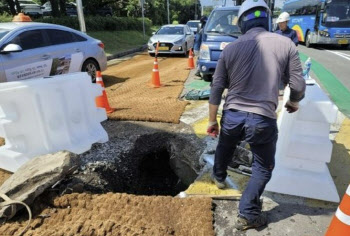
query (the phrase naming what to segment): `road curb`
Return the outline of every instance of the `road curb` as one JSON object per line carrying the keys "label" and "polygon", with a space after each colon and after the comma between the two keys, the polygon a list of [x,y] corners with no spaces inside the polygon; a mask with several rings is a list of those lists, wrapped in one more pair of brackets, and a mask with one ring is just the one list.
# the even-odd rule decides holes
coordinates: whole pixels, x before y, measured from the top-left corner
{"label": "road curb", "polygon": [[145,44],[139,47],[135,48],[125,51],[114,54],[110,56],[107,56],[107,61],[122,57],[127,55],[132,54],[136,52],[139,52],[145,50],[147,48],[147,44]]}

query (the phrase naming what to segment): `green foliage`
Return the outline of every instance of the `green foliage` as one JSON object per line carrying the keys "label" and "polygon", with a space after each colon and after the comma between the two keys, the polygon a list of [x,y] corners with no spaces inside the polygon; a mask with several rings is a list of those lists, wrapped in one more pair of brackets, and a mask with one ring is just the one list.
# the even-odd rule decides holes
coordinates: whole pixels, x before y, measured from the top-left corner
{"label": "green foliage", "polygon": [[147,43],[148,40],[150,36],[150,34],[146,35],[144,39],[143,34],[143,33],[139,31],[96,31],[92,32],[88,32],[88,35],[100,40],[104,43],[105,47],[105,51],[107,56],[112,55],[118,52],[126,51],[126,50],[141,46]]}
{"label": "green foliage", "polygon": [[12,16],[7,13],[4,13],[0,15],[0,22],[8,22],[12,21],[13,17],[14,16]]}
{"label": "green foliage", "polygon": [[[104,31],[102,30],[111,31],[134,30],[139,31],[143,30],[142,22],[142,18],[122,17],[109,17],[93,16],[89,16],[85,18],[85,22],[87,31]],[[44,18],[35,20],[38,22],[42,22],[62,25],[79,30],[79,23],[77,17],[61,17],[59,18]],[[145,28],[148,33],[152,24],[152,22],[148,18],[145,18]]]}

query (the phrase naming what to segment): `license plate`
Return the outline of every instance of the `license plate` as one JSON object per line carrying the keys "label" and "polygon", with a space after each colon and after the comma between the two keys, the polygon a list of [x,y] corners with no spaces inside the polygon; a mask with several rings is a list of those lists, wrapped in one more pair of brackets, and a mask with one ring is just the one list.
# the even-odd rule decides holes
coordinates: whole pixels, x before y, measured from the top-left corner
{"label": "license plate", "polygon": [[169,47],[159,47],[158,49],[161,51],[165,51],[169,50]]}
{"label": "license plate", "polygon": [[340,39],[339,41],[338,39],[338,44],[347,44],[350,42],[346,39]]}

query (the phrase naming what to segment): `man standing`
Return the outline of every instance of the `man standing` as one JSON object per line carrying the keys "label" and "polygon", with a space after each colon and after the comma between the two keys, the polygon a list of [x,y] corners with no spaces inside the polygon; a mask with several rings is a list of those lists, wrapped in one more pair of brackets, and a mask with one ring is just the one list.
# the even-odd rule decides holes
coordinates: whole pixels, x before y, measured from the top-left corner
{"label": "man standing", "polygon": [[[195,38],[194,49],[194,53],[198,58],[200,49],[202,43],[203,35],[204,28],[208,19],[206,16],[202,16],[200,20],[200,29],[197,30],[197,33]],[[200,76],[200,71],[198,63],[198,59],[197,61],[197,70],[195,74],[196,76]]]}
{"label": "man standing", "polygon": [[288,23],[290,19],[290,15],[286,12],[282,12],[277,19],[276,23],[278,24],[279,30],[276,31],[276,33],[287,37],[291,39],[295,44],[297,46],[299,41],[298,38],[296,31],[288,27]]}
{"label": "man standing", "polygon": [[246,0],[239,9],[238,22],[243,35],[234,42],[225,47],[221,54],[213,79],[209,104],[209,116],[208,135],[217,136],[219,129],[217,121],[217,113],[223,91],[226,87],[228,91],[225,101],[221,121],[221,127],[218,145],[216,150],[212,178],[218,188],[225,188],[226,170],[235,150],[237,143],[242,140],[247,141],[250,145],[253,154],[252,175],[240,201],[238,219],[235,227],[240,230],[259,227],[267,223],[266,215],[262,213],[260,199],[266,185],[271,177],[275,162],[274,158],[278,133],[275,113],[278,103],[279,81],[283,74],[286,74],[291,90],[290,98],[284,107],[291,113],[298,110],[298,102],[303,99],[305,90],[305,82],[302,75],[302,66],[294,43],[290,40],[277,34],[268,32],[270,17],[270,11],[264,0]]}

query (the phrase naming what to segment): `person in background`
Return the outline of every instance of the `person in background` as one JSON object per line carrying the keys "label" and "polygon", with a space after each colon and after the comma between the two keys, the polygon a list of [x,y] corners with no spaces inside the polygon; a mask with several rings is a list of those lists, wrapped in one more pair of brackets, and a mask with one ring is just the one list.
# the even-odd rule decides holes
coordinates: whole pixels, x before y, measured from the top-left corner
{"label": "person in background", "polygon": [[[277,19],[276,23],[278,24],[278,28],[279,28],[276,32],[275,30],[276,33],[284,36],[289,38],[293,41],[296,46],[298,46],[298,42],[299,42],[297,34],[295,30],[291,29],[288,27],[288,23],[290,19],[290,15],[286,12],[282,12]],[[281,97],[284,93],[284,90],[287,84],[284,74],[279,84],[279,94]]]}
{"label": "person in background", "polygon": [[[202,16],[200,20],[200,29],[196,32],[199,32],[196,34],[194,46],[194,52],[195,56],[199,57],[199,51],[201,46],[203,34],[204,28],[206,24],[208,18],[206,16]],[[200,72],[198,64],[198,59],[197,61],[197,70],[195,74],[196,76],[200,76]]]}
{"label": "person in background", "polygon": [[[243,193],[239,205],[239,214],[236,222],[235,229],[244,230],[251,228],[257,228],[267,224],[267,216],[262,210],[260,198],[271,177],[275,164],[275,156],[278,133],[276,118],[276,111],[278,104],[278,87],[281,76],[285,74],[291,89],[289,100],[285,105],[286,110],[290,113],[297,111],[299,107],[299,101],[304,98],[306,85],[302,73],[302,68],[298,52],[294,43],[285,37],[269,32],[270,10],[264,0],[246,0],[241,6],[238,16],[238,24],[243,35],[225,47],[220,56],[213,78],[209,102],[209,122],[207,130],[208,135],[215,137],[219,136],[218,144],[216,150],[213,171],[211,177],[216,186],[221,189],[226,187],[227,168],[233,156],[237,143],[243,140],[249,143],[253,155],[252,174],[246,188]],[[227,87],[228,91],[223,108],[220,133],[217,118],[218,110],[223,92]]]}
{"label": "person in background", "polygon": [[286,12],[282,12],[277,19],[276,23],[278,24],[279,29],[276,31],[274,31],[278,34],[285,36],[289,38],[293,41],[296,46],[298,46],[299,41],[298,38],[297,33],[295,30],[291,29],[288,27],[288,23],[290,19],[290,15]]}

